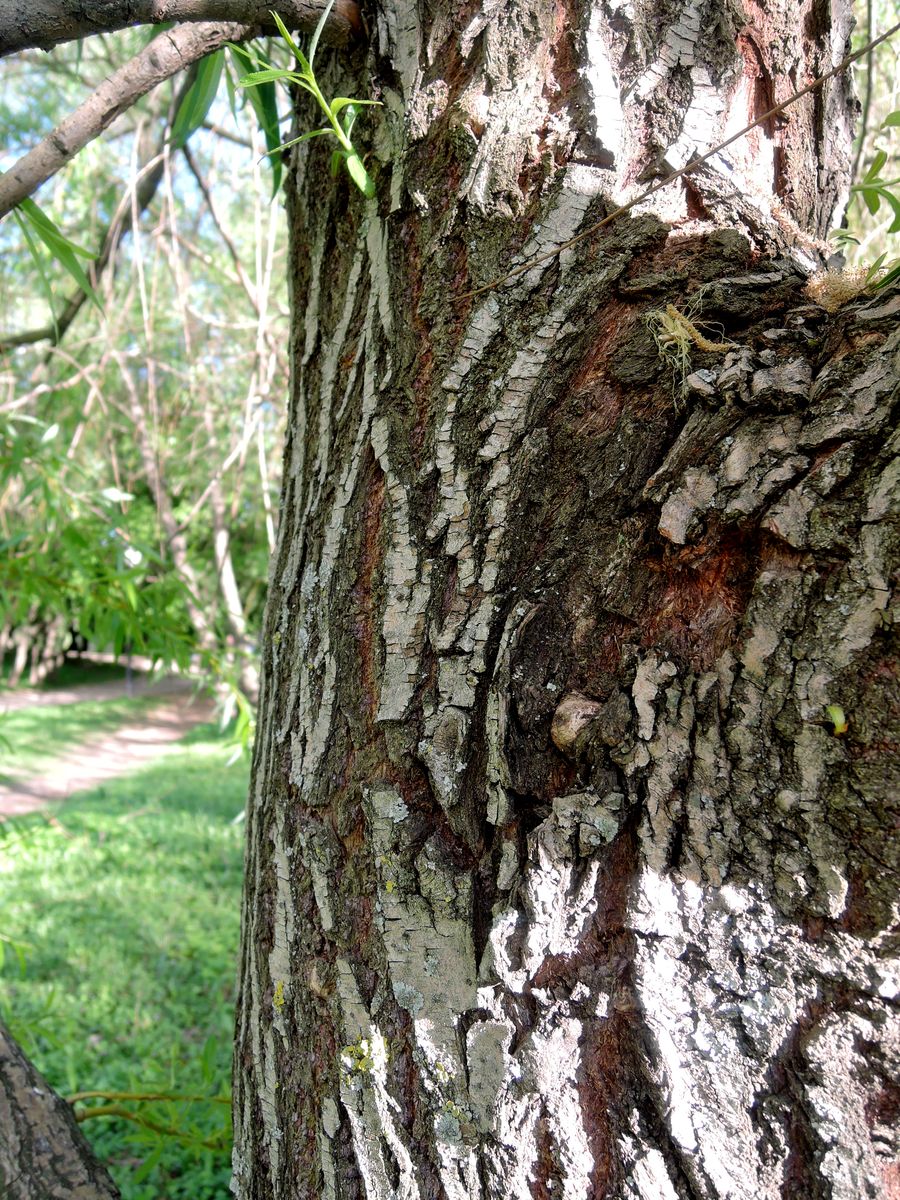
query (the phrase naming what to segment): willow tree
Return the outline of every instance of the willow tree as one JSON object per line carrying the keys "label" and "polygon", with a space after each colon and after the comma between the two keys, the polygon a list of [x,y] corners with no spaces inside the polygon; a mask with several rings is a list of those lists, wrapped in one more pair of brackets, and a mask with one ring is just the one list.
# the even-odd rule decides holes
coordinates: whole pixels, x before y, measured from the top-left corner
{"label": "willow tree", "polygon": [[[293,375],[278,544],[271,567],[259,729],[250,799],[235,1084],[234,1194],[255,1198],[740,1198],[885,1196],[900,1185],[892,1157],[899,1045],[889,941],[895,903],[898,695],[889,618],[897,553],[898,294],[838,306],[846,279],[804,289],[846,204],[854,101],[843,73],[599,231],[567,244],[621,205],[829,71],[848,51],[850,4],[716,2],[415,4],[386,0],[368,13],[370,41],[331,65],[333,92],[382,100],[366,127],[373,200],[330,178],[325,138],[298,147],[287,188],[292,247]],[[300,103],[298,132],[315,119]]]}
{"label": "willow tree", "polygon": [[[622,1200],[854,1200],[896,1193],[896,960],[891,960],[900,708],[890,638],[896,564],[898,293],[852,297],[853,279],[810,280],[847,202],[854,100],[842,71],[709,158],[709,152],[844,59],[851,25],[849,0],[602,0],[564,5],[537,0],[467,5],[381,0],[366,10],[359,41],[317,66],[326,92],[381,100],[357,125],[375,196],[331,175],[325,137],[295,147],[286,188],[292,246],[293,365],[280,526],[271,572],[248,837],[235,1070],[234,1194],[240,1199],[519,1200],[523,1197]],[[153,15],[240,20],[237,4],[182,4]],[[698,165],[605,224],[612,212],[701,157]],[[318,122],[301,96],[297,133]]]}

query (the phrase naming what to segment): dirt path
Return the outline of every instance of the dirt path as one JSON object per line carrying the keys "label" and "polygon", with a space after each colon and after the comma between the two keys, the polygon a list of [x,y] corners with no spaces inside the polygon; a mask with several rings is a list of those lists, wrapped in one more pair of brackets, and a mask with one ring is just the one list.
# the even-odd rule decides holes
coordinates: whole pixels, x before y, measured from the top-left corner
{"label": "dirt path", "polygon": [[154,680],[137,673],[129,686],[124,680],[115,680],[103,683],[81,684],[75,687],[46,689],[26,688],[0,692],[0,714],[38,706],[66,705],[84,702],[101,701],[158,695],[162,697],[175,695],[190,696],[194,686],[191,680],[176,676],[166,677]]}
{"label": "dirt path", "polygon": [[[178,741],[195,726],[213,720],[215,709],[212,699],[191,695],[191,685],[182,680],[164,680],[159,683],[180,685],[163,690],[161,694],[181,694],[147,710],[139,721],[87,739],[50,760],[45,771],[0,787],[0,818],[37,810],[48,804],[139,769],[177,748]],[[64,692],[39,692],[33,704],[65,704],[91,700],[115,699],[130,695],[155,694],[156,685],[128,693],[122,684],[87,685]],[[0,709],[28,707],[18,703],[10,705],[6,702],[22,694],[0,698]]]}

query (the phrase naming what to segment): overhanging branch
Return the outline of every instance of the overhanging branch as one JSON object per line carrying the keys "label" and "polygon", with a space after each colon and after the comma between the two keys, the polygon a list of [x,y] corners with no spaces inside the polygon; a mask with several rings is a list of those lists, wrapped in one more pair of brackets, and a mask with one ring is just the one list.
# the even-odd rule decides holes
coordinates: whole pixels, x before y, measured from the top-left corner
{"label": "overhanging branch", "polygon": [[[59,44],[90,35],[143,24],[155,24],[171,21],[177,24],[212,21],[228,21],[253,26],[265,26],[271,23],[270,10],[275,10],[290,27],[305,31],[313,30],[325,6],[324,0],[189,0],[121,0],[117,3],[87,5],[79,0],[32,0],[25,6],[18,0],[0,0],[0,57],[29,48],[50,49]],[[336,0],[324,34],[324,40],[336,45],[346,44],[362,27],[356,0]]]}
{"label": "overhanging branch", "polygon": [[[134,213],[142,214],[153,200],[163,176],[164,162],[164,142],[169,133],[171,119],[177,111],[190,85],[190,73],[187,73],[171,105],[170,116],[155,152],[132,180],[112,220],[103,235],[97,257],[91,262],[89,273],[92,285],[96,287],[100,277],[113,258],[124,235],[131,230]],[[55,323],[0,338],[0,354],[19,346],[48,341],[57,346],[89,297],[83,290],[77,289],[71,294]],[[135,201],[129,202],[133,188]]]}
{"label": "overhanging branch", "polygon": [[205,22],[178,26],[160,34],[137,55],[107,78],[93,94],[37,145],[0,176],[0,219],[62,168],[89,142],[98,136],[123,112],[157,85],[230,41],[242,41],[256,33],[255,27],[224,22]]}
{"label": "overhanging branch", "polygon": [[116,1200],[120,1193],[80,1132],[70,1106],[51,1089],[25,1056],[4,1025],[0,1022],[0,1178],[0,1194],[7,1200],[65,1200],[76,1196],[89,1200]]}

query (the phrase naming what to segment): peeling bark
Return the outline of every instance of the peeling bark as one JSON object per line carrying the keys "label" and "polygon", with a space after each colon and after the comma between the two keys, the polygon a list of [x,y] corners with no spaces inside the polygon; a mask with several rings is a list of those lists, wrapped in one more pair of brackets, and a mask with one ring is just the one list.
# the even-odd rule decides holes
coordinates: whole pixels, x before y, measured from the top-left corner
{"label": "peeling bark", "polygon": [[[898,555],[898,293],[857,302],[831,317],[804,297],[804,277],[847,192],[849,96],[841,80],[729,161],[710,161],[689,183],[483,297],[459,305],[453,297],[569,240],[652,177],[700,152],[845,54],[849,6],[731,2],[555,4],[538,0],[422,12],[399,0],[378,6],[370,60],[385,108],[369,126],[376,201],[331,186],[317,142],[298,148],[289,200],[293,240],[294,370],[279,536],[271,572],[258,738],[251,791],[235,1076],[234,1195],[250,1198],[725,1200],[873,1200],[896,1190],[897,964],[895,946],[898,693],[892,619]],[[719,347],[654,341],[652,329],[670,304]]]}

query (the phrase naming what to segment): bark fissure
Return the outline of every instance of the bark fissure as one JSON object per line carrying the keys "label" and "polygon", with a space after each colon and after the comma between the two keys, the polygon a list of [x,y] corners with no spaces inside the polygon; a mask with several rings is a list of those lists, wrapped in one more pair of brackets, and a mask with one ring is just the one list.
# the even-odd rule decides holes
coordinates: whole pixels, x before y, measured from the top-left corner
{"label": "bark fissure", "polygon": [[[794,127],[769,129],[729,162],[712,160],[691,182],[705,220],[691,218],[681,189],[461,306],[447,296],[560,246],[627,196],[639,177],[709,149],[791,74],[807,77],[844,52],[844,13],[818,42],[779,7],[750,31],[743,4],[641,5],[642,20],[625,21],[619,5],[489,4],[457,21],[439,4],[428,20],[401,0],[380,6],[374,32],[384,106],[369,157],[379,199],[322,198],[317,145],[300,148],[291,193],[298,333],[283,512],[269,603],[262,716],[250,816],[254,908],[267,931],[245,962],[241,1002],[263,1029],[241,1028],[255,1073],[238,1082],[237,1156],[264,1164],[236,1175],[237,1196],[512,1200],[539,1195],[618,1200],[757,1200],[791,1194],[874,1200],[892,1177],[885,1123],[873,1117],[898,1054],[892,850],[884,843],[899,792],[886,766],[899,714],[889,626],[897,558],[897,294],[829,316],[804,298],[802,271],[847,187],[842,83],[825,91],[836,124],[802,147]],[[672,303],[726,350],[707,354],[693,342],[674,373],[647,320]],[[299,1053],[323,1065],[299,1124],[296,1102],[267,1081]],[[313,1007],[297,944],[302,937],[330,982]],[[274,956],[281,943],[288,1024],[273,1011]],[[277,1145],[305,1145],[301,1174]],[[837,734],[828,706],[850,713],[848,732]],[[820,197],[811,184],[829,155],[829,182]]]}

